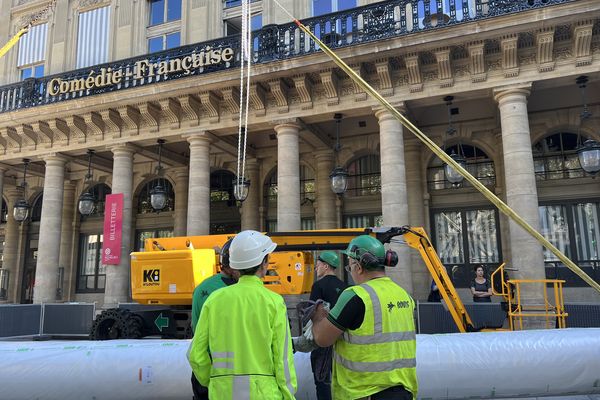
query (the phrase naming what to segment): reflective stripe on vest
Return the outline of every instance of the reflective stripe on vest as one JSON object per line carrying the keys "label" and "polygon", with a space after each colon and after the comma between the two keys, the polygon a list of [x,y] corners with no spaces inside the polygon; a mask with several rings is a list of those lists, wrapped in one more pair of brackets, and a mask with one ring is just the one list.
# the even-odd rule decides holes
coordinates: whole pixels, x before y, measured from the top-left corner
{"label": "reflective stripe on vest", "polygon": [[407,331],[383,333],[382,324],[383,326],[381,304],[378,296],[374,289],[368,285],[364,284],[360,285],[369,295],[372,304],[374,316],[374,335],[354,335],[346,331],[343,335],[343,340],[351,344],[363,345],[385,343],[401,341],[409,341],[416,340],[416,336],[414,331]]}
{"label": "reflective stripe on vest", "polygon": [[334,353],[335,361],[347,369],[358,372],[383,372],[403,368],[412,368],[416,367],[416,358],[398,359],[385,362],[356,362],[345,359],[337,353]]}
{"label": "reflective stripe on vest", "polygon": [[237,400],[250,400],[250,376],[246,375],[239,375],[237,376],[233,376],[233,398]]}
{"label": "reflective stripe on vest", "polygon": [[[234,353],[232,352],[211,352],[211,356],[213,360],[213,368],[226,369],[234,369],[234,361],[233,363]],[[227,360],[220,360],[225,359]]]}
{"label": "reflective stripe on vest", "polygon": [[288,362],[289,346],[288,347],[289,341],[289,333],[290,333],[289,329],[288,329],[285,336],[283,356],[284,372],[286,382],[286,386],[292,395],[295,391],[293,386]]}

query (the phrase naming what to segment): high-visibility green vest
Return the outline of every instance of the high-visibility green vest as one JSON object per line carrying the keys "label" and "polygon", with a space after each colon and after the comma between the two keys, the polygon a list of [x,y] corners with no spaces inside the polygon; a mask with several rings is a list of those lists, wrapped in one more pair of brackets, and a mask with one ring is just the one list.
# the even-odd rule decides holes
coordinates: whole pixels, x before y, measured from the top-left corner
{"label": "high-visibility green vest", "polygon": [[194,373],[199,382],[209,388],[210,399],[229,400],[293,400],[297,385],[293,356],[293,351],[286,306],[281,296],[265,288],[261,280],[255,275],[241,277],[238,283],[216,291],[209,296],[203,306],[188,357]]}
{"label": "high-visibility green vest", "polygon": [[345,290],[352,290],[364,301],[365,311],[363,322],[358,329],[345,331],[334,345],[334,354],[332,387],[334,400],[348,400],[362,398],[382,391],[390,387],[402,385],[416,397],[418,388],[416,372],[416,341],[414,319],[415,302],[404,290],[387,277],[383,277],[371,280],[358,286],[351,287]]}

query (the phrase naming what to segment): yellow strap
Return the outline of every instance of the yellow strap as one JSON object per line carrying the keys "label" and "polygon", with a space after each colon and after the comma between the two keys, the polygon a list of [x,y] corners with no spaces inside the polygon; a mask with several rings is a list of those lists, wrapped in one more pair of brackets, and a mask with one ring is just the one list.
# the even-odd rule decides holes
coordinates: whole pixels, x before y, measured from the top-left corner
{"label": "yellow strap", "polygon": [[28,27],[22,29],[9,40],[0,50],[0,58],[4,56],[15,44],[19,41],[20,37],[28,31]]}
{"label": "yellow strap", "polygon": [[532,227],[513,210],[496,196],[465,169],[456,162],[444,151],[440,148],[428,137],[415,126],[403,115],[397,110],[381,95],[364,80],[330,49],[313,34],[309,29],[296,19],[293,19],[299,28],[312,38],[327,55],[356,83],[366,92],[374,98],[409,130],[437,155],[444,162],[451,165],[457,171],[470,183],[478,190],[503,213],[510,218],[520,226],[540,243],[558,257],[565,265],[593,288],[600,292],[600,285],[590,277],[543,236]]}

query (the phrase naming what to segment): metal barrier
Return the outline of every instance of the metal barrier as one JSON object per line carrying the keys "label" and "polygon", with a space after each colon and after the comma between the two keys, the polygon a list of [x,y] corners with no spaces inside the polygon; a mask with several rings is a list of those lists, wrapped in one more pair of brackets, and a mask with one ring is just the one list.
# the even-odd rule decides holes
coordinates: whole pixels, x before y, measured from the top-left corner
{"label": "metal barrier", "polygon": [[[423,334],[452,333],[457,333],[458,330],[450,314],[444,307],[442,303],[417,302],[417,332]],[[502,308],[501,303],[469,303],[465,305],[466,309],[474,323],[475,327],[498,327],[503,325],[508,328],[507,319],[507,314]],[[565,310],[568,314],[566,321],[566,327],[586,327],[600,327],[600,303],[566,303]]]}
{"label": "metal barrier", "polygon": [[0,339],[52,336],[78,336],[85,337],[89,335],[95,312],[95,303],[66,303],[54,304],[49,303],[45,304],[12,304],[0,305]]}

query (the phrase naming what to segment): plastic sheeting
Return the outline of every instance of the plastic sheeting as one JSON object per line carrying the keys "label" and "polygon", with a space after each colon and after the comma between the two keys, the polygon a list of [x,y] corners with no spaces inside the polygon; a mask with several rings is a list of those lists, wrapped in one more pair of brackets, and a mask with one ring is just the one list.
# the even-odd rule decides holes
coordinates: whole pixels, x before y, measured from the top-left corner
{"label": "plastic sheeting", "polygon": [[[600,393],[600,329],[568,329],[562,330],[434,335],[417,335],[417,369],[420,388],[419,397],[434,400],[476,397],[485,398],[555,396]],[[190,370],[186,357],[189,341],[169,341],[148,339],[95,342],[82,341],[20,342],[0,342],[0,399],[89,400],[126,399],[191,399]],[[299,387],[296,397],[300,400],[316,399],[308,354],[296,353],[295,358]]]}

